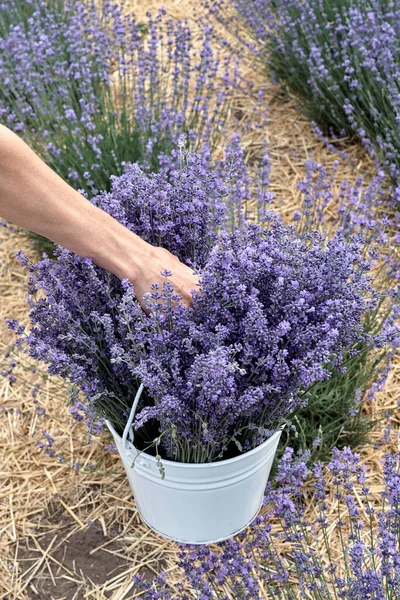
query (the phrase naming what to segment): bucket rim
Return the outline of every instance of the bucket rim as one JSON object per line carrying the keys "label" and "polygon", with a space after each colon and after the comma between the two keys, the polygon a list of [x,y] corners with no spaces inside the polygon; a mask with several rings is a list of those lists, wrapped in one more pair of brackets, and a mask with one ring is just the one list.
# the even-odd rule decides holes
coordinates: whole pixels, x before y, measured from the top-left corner
{"label": "bucket rim", "polygon": [[[261,444],[251,450],[229,459],[208,463],[186,463],[177,461],[173,461],[162,458],[161,463],[181,468],[189,468],[193,469],[200,468],[216,468],[222,466],[220,465],[232,464],[259,452],[265,446],[278,434],[280,435],[285,427],[285,423],[277,428],[272,435]],[[122,450],[134,450],[142,457],[154,463],[157,463],[155,457],[146,453],[146,452],[137,450],[135,446],[129,441],[130,447]],[[123,447],[123,442],[122,438],[115,430],[110,421],[105,420],[106,425],[116,441]]]}

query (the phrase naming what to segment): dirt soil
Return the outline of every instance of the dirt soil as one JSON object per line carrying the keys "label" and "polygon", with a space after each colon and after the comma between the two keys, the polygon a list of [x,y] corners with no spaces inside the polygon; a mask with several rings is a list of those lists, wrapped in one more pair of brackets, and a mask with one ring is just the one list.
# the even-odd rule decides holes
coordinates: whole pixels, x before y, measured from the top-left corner
{"label": "dirt soil", "polygon": [[[18,549],[17,560],[26,574],[34,567],[42,557],[46,557],[47,550],[51,548],[51,558],[47,558],[49,565],[48,571],[41,573],[32,579],[30,597],[34,600],[74,600],[87,591],[94,585],[98,586],[127,569],[129,565],[123,557],[109,551],[119,551],[118,543],[105,536],[101,530],[91,527],[75,533],[66,538],[53,530],[37,538],[34,543],[28,538],[22,541]],[[73,528],[73,522],[61,527],[65,532]],[[109,599],[112,592],[105,592],[104,596]],[[97,549],[106,544],[106,549]]]}

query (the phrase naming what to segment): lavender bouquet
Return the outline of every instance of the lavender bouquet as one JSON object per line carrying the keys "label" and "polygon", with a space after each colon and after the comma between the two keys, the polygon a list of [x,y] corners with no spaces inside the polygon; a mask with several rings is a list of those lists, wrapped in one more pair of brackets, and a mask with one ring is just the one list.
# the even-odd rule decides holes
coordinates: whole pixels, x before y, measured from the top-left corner
{"label": "lavender bouquet", "polygon": [[[258,195],[263,225],[251,223],[242,208],[247,175],[240,150],[234,142],[225,162],[213,168],[202,156],[190,155],[179,173],[169,181],[165,173],[148,176],[136,165],[127,166],[124,175],[113,178],[111,192],[98,195],[93,201],[147,241],[167,248],[200,274],[201,290],[194,292],[193,308],[184,308],[168,280],[170,273],[166,272],[163,287],[154,286],[147,295],[148,316],[135,300],[133,286],[127,281],[121,281],[90,262],[59,248],[57,264],[47,258],[34,265],[21,256],[30,271],[31,329],[27,337],[31,356],[49,364],[49,372],[69,379],[86,397],[85,409],[93,423],[100,414],[110,420],[121,434],[140,382],[145,388],[134,424],[138,447],[144,449],[147,444],[160,446],[158,452],[169,459],[186,462],[208,462],[249,450],[266,440],[295,408],[306,402],[306,390],[315,383],[328,378],[332,368],[341,368],[343,352],[369,339],[363,329],[362,316],[377,304],[367,275],[372,263],[364,259],[361,235],[346,238],[339,233],[328,239],[316,231],[301,231],[294,225],[285,225],[266,204],[271,197],[261,184],[269,165],[263,167]],[[13,322],[9,323],[21,333],[23,328]]]}

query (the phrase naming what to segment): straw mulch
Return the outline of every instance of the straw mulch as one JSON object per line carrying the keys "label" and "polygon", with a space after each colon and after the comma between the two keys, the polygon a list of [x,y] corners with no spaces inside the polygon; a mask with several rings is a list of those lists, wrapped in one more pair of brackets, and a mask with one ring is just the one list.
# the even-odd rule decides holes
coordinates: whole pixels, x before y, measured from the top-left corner
{"label": "straw mulch", "polygon": [[[106,433],[93,439],[91,444],[86,443],[84,428],[70,417],[63,383],[54,378],[43,378],[42,365],[32,365],[26,358],[15,372],[17,379],[12,385],[5,377],[0,385],[0,599],[11,600],[39,599],[70,600],[95,599],[130,600],[138,596],[132,582],[132,575],[138,572],[146,576],[165,570],[172,586],[182,577],[175,565],[177,546],[153,533],[140,520],[118,456],[104,448],[112,441]],[[263,131],[251,126],[254,102],[239,92],[232,108],[248,126],[243,141],[249,152],[249,157],[258,155],[266,138],[273,165],[271,189],[284,203],[284,210],[292,210],[301,202],[297,185],[304,175],[304,161],[310,154],[329,170],[338,157],[316,140],[308,121],[301,116],[294,103],[267,82],[268,126]],[[28,308],[25,298],[26,276],[15,260],[15,251],[21,248],[31,257],[35,254],[29,239],[16,229],[0,228],[1,303],[0,310],[0,356],[4,355],[13,338],[4,323],[6,317],[27,321]],[[358,145],[345,140],[344,144],[351,160],[340,166],[335,180],[353,182],[362,173],[373,173],[371,162]],[[374,403],[364,408],[370,412],[395,408],[400,379],[400,363],[396,363],[384,391],[378,394]],[[381,484],[379,460],[389,445],[376,449],[372,445],[360,451],[372,474],[370,484],[373,492],[379,492]],[[175,18],[190,17],[191,0],[175,0],[169,4],[169,11]],[[266,85],[265,77],[247,67],[243,68],[256,87]],[[54,445],[46,451],[38,443],[46,445],[43,430],[55,439]],[[131,5],[139,15],[143,13],[142,2],[132,0]],[[371,438],[378,443],[383,433],[379,426]],[[145,9],[157,8],[161,2],[145,2]],[[395,450],[396,440],[393,434],[391,446]],[[395,418],[394,430],[400,423]],[[2,370],[8,362],[3,360]]]}

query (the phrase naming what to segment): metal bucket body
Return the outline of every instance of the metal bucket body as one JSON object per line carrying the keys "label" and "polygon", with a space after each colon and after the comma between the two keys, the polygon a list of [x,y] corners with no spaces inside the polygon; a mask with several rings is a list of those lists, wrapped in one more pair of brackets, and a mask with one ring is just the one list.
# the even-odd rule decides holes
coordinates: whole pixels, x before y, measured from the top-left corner
{"label": "metal bucket body", "polygon": [[116,432],[108,421],[107,425],[113,436],[125,468],[138,510],[144,521],[154,530],[168,538],[181,543],[200,544],[217,542],[231,537],[247,527],[256,516],[261,508],[264,493],[282,430],[276,432],[260,446],[234,458],[213,463],[197,464],[180,463],[166,460],[161,461],[165,471],[165,478],[162,479],[155,458],[143,452],[135,459],[138,452],[132,443],[127,442],[125,448],[120,436]]}

